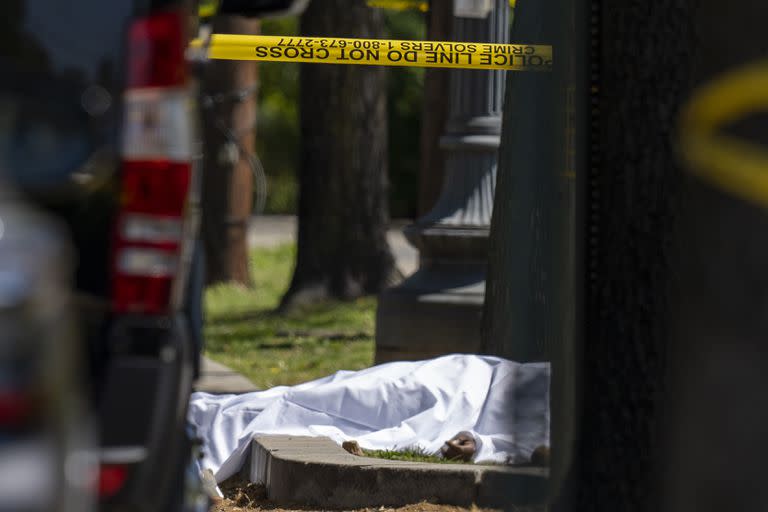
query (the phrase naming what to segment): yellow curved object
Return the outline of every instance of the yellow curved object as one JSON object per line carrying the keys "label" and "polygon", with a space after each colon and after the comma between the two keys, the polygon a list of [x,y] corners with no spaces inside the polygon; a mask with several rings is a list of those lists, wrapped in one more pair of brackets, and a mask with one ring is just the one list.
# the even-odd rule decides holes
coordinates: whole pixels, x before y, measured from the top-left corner
{"label": "yellow curved object", "polygon": [[768,111],[768,60],[730,72],[696,90],[680,116],[680,152],[689,165],[689,171],[713,185],[738,197],[768,208],[768,148],[719,132],[722,127],[757,112]]}

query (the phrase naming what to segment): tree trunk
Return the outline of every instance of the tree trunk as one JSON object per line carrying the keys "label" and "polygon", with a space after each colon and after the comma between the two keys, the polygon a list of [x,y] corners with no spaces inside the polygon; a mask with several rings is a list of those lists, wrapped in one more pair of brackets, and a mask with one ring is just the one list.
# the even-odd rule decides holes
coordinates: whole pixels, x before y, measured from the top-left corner
{"label": "tree trunk", "polygon": [[[424,94],[420,148],[419,186],[418,207],[419,216],[423,216],[431,210],[440,194],[443,181],[445,157],[439,143],[447,122],[450,90],[450,71],[446,69],[426,68],[424,78]],[[427,21],[427,39],[434,41],[451,40],[453,19],[453,2],[446,0],[431,0]]]}
{"label": "tree trunk", "polygon": [[[341,66],[304,64],[301,70],[300,117],[302,141],[299,176],[298,249],[296,265],[291,285],[282,302],[282,307],[329,298],[348,299],[380,291],[396,271],[386,238],[389,213],[387,202],[387,146],[386,74],[384,68],[371,66]],[[382,38],[384,34],[383,14],[380,10],[367,8],[365,0],[314,0],[301,18],[301,34],[308,36],[342,36],[368,38]]]}
{"label": "tree trunk", "polygon": [[[563,172],[560,156],[553,148],[563,147],[557,131],[558,105],[554,102],[556,87],[554,73],[508,73],[497,181],[489,244],[489,266],[482,326],[481,349],[484,353],[497,355],[522,362],[550,360],[549,345],[557,342],[561,327],[555,310],[564,291],[558,277],[556,262],[564,255],[556,245],[562,243],[562,222],[573,216],[568,204],[560,203],[565,198],[570,199],[572,179]],[[512,41],[552,41],[557,33],[557,19],[552,0],[524,3],[516,9]]]}
{"label": "tree trunk", "polygon": [[[253,202],[253,176],[248,157],[255,149],[255,128],[256,112],[255,89],[258,77],[258,67],[256,62],[219,60],[207,64],[202,91],[211,101],[204,102],[203,128],[204,152],[202,237],[206,255],[208,283],[233,281],[246,285],[251,283],[248,262],[247,229]],[[217,20],[213,28],[215,33],[255,34],[259,32],[259,21],[239,17],[229,16]]]}
{"label": "tree trunk", "polygon": [[584,173],[583,156],[586,148],[575,135],[584,131],[577,124],[584,114],[574,101],[583,94],[584,57],[579,55],[575,29],[580,8],[571,0],[540,0],[533,2],[522,2],[516,7],[511,37],[512,41],[543,41],[568,51],[559,52],[552,71],[547,73],[508,73],[496,191],[489,243],[489,264],[481,336],[481,351],[521,362],[548,361],[552,364],[550,438],[552,446],[551,489],[558,494],[573,456],[573,441],[575,437],[577,350],[576,305],[575,288],[577,279],[576,218],[576,176]]}

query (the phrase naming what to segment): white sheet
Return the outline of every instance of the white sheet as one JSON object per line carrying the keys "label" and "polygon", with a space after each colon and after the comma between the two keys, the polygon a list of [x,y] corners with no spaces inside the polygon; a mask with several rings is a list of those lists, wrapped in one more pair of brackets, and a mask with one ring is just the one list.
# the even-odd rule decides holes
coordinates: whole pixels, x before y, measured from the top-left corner
{"label": "white sheet", "polygon": [[191,399],[189,417],[205,444],[206,455],[200,466],[212,470],[218,483],[239,471],[253,436],[259,434],[279,434],[330,437],[339,443],[353,438],[365,449],[401,449],[417,446],[430,452],[437,452],[444,442],[462,430],[470,431],[479,441],[475,462],[519,462],[528,460],[533,449],[542,444],[549,444],[549,363],[521,364],[495,357],[467,355],[451,355],[425,361],[390,363],[355,372],[341,371],[331,376],[292,387],[278,387],[267,390],[239,395],[213,395],[195,392]]}

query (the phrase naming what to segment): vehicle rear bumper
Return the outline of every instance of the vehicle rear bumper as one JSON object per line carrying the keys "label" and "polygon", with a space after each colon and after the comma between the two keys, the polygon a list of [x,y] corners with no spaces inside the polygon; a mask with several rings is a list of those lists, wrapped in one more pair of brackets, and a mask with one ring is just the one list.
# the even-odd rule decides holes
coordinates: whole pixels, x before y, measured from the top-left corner
{"label": "vehicle rear bumper", "polygon": [[108,339],[110,355],[99,399],[102,437],[101,459],[103,464],[127,464],[130,472],[125,485],[115,496],[104,499],[100,509],[114,512],[167,510],[167,504],[174,492],[178,492],[182,484],[179,480],[189,456],[189,441],[186,431],[186,413],[193,382],[193,361],[195,356],[185,319],[180,315],[173,318],[123,317],[113,320]]}

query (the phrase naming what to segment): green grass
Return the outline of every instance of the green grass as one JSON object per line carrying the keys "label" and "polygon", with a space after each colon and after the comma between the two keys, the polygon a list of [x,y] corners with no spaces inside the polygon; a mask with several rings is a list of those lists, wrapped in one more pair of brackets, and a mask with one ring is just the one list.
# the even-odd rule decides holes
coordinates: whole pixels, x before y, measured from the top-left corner
{"label": "green grass", "polygon": [[373,365],[375,298],[368,297],[348,302],[329,302],[301,309],[282,315],[272,313],[289,284],[295,255],[295,245],[289,244],[273,248],[260,248],[251,253],[251,268],[254,286],[250,289],[236,285],[219,285],[209,288],[206,293],[206,355],[211,358],[236,370],[252,380],[258,388],[263,389],[280,385],[292,385],[328,375],[340,369],[357,370]]}
{"label": "green grass", "polygon": [[466,462],[459,459],[446,459],[436,454],[430,453],[418,447],[415,447],[399,451],[391,450],[369,450],[363,449],[364,456],[383,459],[413,462],[453,464],[471,464],[471,462]]}

